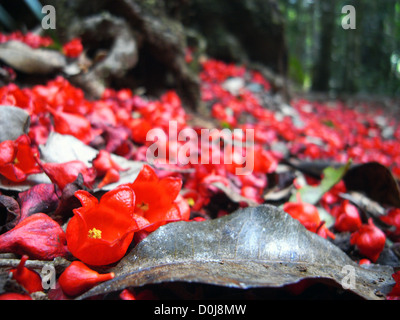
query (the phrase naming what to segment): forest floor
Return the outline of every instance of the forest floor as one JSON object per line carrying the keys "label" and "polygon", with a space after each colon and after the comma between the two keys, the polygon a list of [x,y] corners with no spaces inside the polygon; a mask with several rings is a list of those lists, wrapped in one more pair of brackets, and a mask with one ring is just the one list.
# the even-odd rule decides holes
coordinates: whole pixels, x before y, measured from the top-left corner
{"label": "forest floor", "polygon": [[[158,99],[136,94],[129,89],[115,90],[109,87],[99,100],[90,100],[66,78],[59,76],[45,84],[22,88],[11,82],[0,89],[0,175],[0,271],[0,297],[66,300],[79,297],[105,299],[357,299],[397,299],[399,295],[400,216],[400,125],[398,116],[388,115],[387,110],[393,111],[394,101],[387,99],[384,105],[362,101],[313,99],[302,96],[285,102],[261,73],[242,66],[207,58],[201,61],[201,112],[187,111],[177,93],[170,89]],[[346,265],[352,265],[363,287],[345,287],[340,273]],[[19,261],[42,277],[8,278],[10,268],[24,267]],[[48,261],[54,268],[53,286],[43,287],[43,269]],[[196,135],[196,139],[179,139],[173,136],[172,123],[179,134],[185,129]],[[155,145],[167,155],[149,161],[148,150]],[[90,272],[111,274],[114,279],[88,281]],[[164,132],[166,139],[148,140],[148,133],[157,128]],[[199,163],[206,142],[206,149],[212,152],[212,162]],[[202,128],[212,132],[207,140],[199,140]],[[25,284],[38,282],[42,288],[32,291]],[[251,165],[251,171],[244,175],[236,172]],[[77,261],[85,263],[92,270],[86,271]],[[228,132],[221,140],[212,137]],[[225,153],[228,147],[234,147],[231,153]],[[268,243],[270,233],[276,236]],[[328,249],[332,258],[324,256]]]}

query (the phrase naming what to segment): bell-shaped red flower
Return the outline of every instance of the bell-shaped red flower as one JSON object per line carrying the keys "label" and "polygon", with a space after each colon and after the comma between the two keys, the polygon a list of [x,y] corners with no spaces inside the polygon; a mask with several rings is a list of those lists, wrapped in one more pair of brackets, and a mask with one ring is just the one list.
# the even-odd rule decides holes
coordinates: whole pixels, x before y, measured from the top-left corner
{"label": "bell-shaped red flower", "polygon": [[28,175],[41,172],[40,168],[36,162],[35,158],[38,154],[37,148],[31,146],[29,137],[27,135],[23,135],[15,140],[7,140],[0,143],[0,174],[12,181],[19,182],[26,180]]}
{"label": "bell-shaped red flower", "polygon": [[14,279],[30,293],[41,291],[43,290],[41,277],[38,273],[25,267],[25,264],[28,259],[28,255],[23,255],[17,268],[14,268],[10,270],[13,279]]}
{"label": "bell-shaped red flower", "polygon": [[362,225],[358,230],[351,235],[350,242],[352,245],[356,245],[360,253],[365,256],[373,262],[376,262],[380,254],[384,248],[386,240],[386,236],[379,228],[375,226],[371,218],[370,218],[367,224]]}
{"label": "bell-shaped red flower", "polygon": [[79,261],[73,261],[64,271],[60,276],[58,280],[60,286],[63,292],[68,296],[73,297],[83,293],[96,285],[101,282],[113,279],[115,274],[112,272],[104,274],[101,274],[91,269],[83,263]]}
{"label": "bell-shaped red flower", "polygon": [[354,232],[360,228],[362,224],[362,222],[357,208],[348,201],[350,200],[344,200],[340,206],[334,208],[335,213],[333,214],[336,218],[334,226],[337,231],[341,232]]}
{"label": "bell-shaped red flower", "polygon": [[47,215],[43,213],[36,213],[26,218],[19,223],[12,229],[0,236],[0,253],[12,253],[22,255],[27,255],[33,259],[47,260],[51,260],[57,257],[65,256],[67,252],[65,243],[66,241],[64,232],[59,224],[52,219]]}
{"label": "bell-shaped red flower", "polygon": [[182,186],[182,181],[180,178],[172,177],[167,177],[160,179],[152,168],[145,164],[134,182],[130,184],[127,184],[134,192],[136,196],[136,203],[135,212],[148,221],[149,225],[146,229],[146,231],[153,231],[160,226],[170,222],[189,219],[190,211],[189,206],[185,206],[186,202],[182,197],[178,197]]}
{"label": "bell-shaped red flower", "polygon": [[335,238],[335,235],[325,226],[323,221],[321,221],[318,210],[314,205],[300,201],[296,202],[288,202],[283,205],[283,210],[295,219],[299,221],[306,229],[319,235],[325,238],[328,236],[333,239]]}
{"label": "bell-shaped red flower", "polygon": [[122,258],[126,252],[132,240],[134,232],[147,226],[148,222],[134,213],[135,205],[135,195],[131,188],[127,186],[120,186],[102,195],[100,201],[88,192],[81,190],[75,191],[75,196],[80,200],[82,207],[73,210],[74,216],[70,219],[66,230],[67,244],[70,251],[74,256],[89,265],[97,266],[100,265],[107,265],[115,262]]}

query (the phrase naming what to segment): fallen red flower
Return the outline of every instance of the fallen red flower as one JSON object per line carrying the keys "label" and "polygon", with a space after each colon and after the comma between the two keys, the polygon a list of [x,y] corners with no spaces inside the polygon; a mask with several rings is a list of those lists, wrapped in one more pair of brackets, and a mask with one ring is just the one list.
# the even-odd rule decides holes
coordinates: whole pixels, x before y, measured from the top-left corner
{"label": "fallen red flower", "polygon": [[56,209],[59,203],[59,196],[56,191],[57,191],[57,187],[53,184],[48,184],[44,183],[35,185],[26,191],[20,192],[18,197],[18,201],[20,205],[20,216],[17,222],[19,222],[31,215],[39,212],[44,213],[50,213],[51,211]]}
{"label": "fallen red flower", "polygon": [[81,190],[75,191],[75,196],[80,200],[82,207],[73,210],[74,216],[70,219],[66,230],[67,244],[70,251],[73,255],[88,265],[107,265],[115,262],[122,258],[131,242],[135,232],[147,226],[149,222],[134,213],[135,205],[135,194],[129,186],[120,186],[108,192],[101,197],[100,201],[88,192]]}
{"label": "fallen red flower", "polygon": [[54,122],[54,130],[58,133],[67,135],[71,135],[75,137],[83,142],[87,144],[93,140],[95,136],[100,134],[102,130],[97,130],[92,128],[91,123],[83,116],[79,114],[55,110],[49,108],[49,112],[52,114]]}
{"label": "fallen red flower", "polygon": [[25,264],[29,257],[27,255],[23,255],[17,268],[14,268],[9,271],[12,275],[13,280],[14,279],[23,287],[30,293],[41,291],[43,290],[41,277],[38,273],[25,267]]}
{"label": "fallen red flower", "polygon": [[390,209],[386,216],[382,216],[381,219],[384,222],[395,227],[395,231],[388,231],[388,235],[392,240],[397,242],[400,241],[400,208],[394,208]]}
{"label": "fallen red flower", "polygon": [[299,201],[301,202],[288,202],[283,205],[283,210],[295,219],[299,221],[306,229],[319,235],[325,238],[328,236],[333,239],[335,239],[335,235],[323,224],[325,223],[321,221],[318,210],[314,205]]}
{"label": "fallen red flower", "polygon": [[67,254],[65,234],[60,225],[44,213],[37,213],[28,217],[19,223],[12,229],[0,236],[0,253],[12,253],[22,255],[27,255],[33,259],[51,260],[57,257],[62,257]]}
{"label": "fallen red flower", "polygon": [[29,137],[27,135],[23,135],[15,140],[7,140],[0,143],[0,174],[12,181],[17,182],[25,181],[29,175],[42,172],[40,168],[36,162],[35,158],[38,154],[37,148],[31,146]]}
{"label": "fallen red flower", "polygon": [[67,184],[74,182],[77,178],[80,173],[83,176],[84,184],[89,187],[91,187],[96,177],[96,172],[93,167],[89,168],[81,161],[77,160],[64,163],[43,163],[37,159],[38,163],[39,163],[43,170],[53,183],[55,183],[62,191]]}
{"label": "fallen red flower", "polygon": [[58,280],[60,286],[63,292],[70,297],[74,297],[85,292],[99,283],[105,281],[110,280],[114,278],[114,273],[112,272],[104,274],[101,274],[91,269],[83,263],[79,261],[73,261],[63,272],[60,276]]}
{"label": "fallen red flower", "polygon": [[72,58],[76,58],[79,57],[83,50],[83,46],[80,38],[75,38],[71,40],[63,45],[63,51],[65,55]]}
{"label": "fallen red flower", "polygon": [[336,218],[334,226],[337,231],[342,232],[355,232],[361,227],[362,223],[357,207],[356,207],[349,202],[349,200],[344,200],[341,205],[336,207],[332,209],[332,213]]}
{"label": "fallen red flower", "polygon": [[189,219],[190,209],[185,200],[181,197],[178,196],[182,186],[182,180],[179,178],[171,177],[167,177],[160,179],[152,168],[145,164],[137,177],[133,183],[127,184],[134,192],[136,196],[136,202],[135,213],[147,220],[150,226],[145,228],[146,231],[153,231],[160,226],[169,222],[183,220],[187,221]]}
{"label": "fallen red flower", "polygon": [[100,188],[107,184],[119,181],[120,176],[118,172],[125,170],[121,167],[112,159],[111,155],[108,151],[104,150],[100,150],[98,154],[92,163],[94,168],[96,172],[97,177],[104,177],[97,187]]}
{"label": "fallen red flower", "polygon": [[392,276],[395,281],[396,282],[391,291],[386,297],[387,300],[400,300],[400,271],[395,272]]}
{"label": "fallen red flower", "polygon": [[3,293],[5,294],[0,294],[0,300],[32,300],[32,299],[29,295],[25,294],[13,293]]}
{"label": "fallen red flower", "polygon": [[373,222],[371,217],[366,224],[362,225],[358,230],[351,235],[350,242],[352,245],[356,245],[360,253],[365,256],[373,262],[376,262],[385,246],[386,238],[385,234],[377,227],[376,227]]}

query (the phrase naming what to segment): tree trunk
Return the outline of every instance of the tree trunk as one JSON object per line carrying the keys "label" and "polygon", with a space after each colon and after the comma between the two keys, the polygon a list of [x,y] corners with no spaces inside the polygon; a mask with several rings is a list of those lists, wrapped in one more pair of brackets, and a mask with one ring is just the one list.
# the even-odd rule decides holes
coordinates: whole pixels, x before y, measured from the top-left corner
{"label": "tree trunk", "polygon": [[319,53],[315,67],[312,88],[316,91],[329,91],[330,87],[331,71],[332,39],[334,34],[335,10],[335,2],[337,2],[333,0],[328,1],[323,1],[320,6],[321,10],[320,21],[321,28],[320,39],[320,49]]}

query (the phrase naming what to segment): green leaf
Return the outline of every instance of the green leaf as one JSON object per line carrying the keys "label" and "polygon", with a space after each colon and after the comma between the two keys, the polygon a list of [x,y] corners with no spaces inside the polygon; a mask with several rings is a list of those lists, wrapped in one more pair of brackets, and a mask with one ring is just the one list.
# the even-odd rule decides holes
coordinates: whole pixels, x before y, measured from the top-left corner
{"label": "green leaf", "polygon": [[[338,168],[331,167],[327,167],[323,172],[323,177],[320,184],[318,186],[314,186],[306,185],[302,187],[297,191],[300,195],[302,201],[315,205],[319,201],[323,195],[327,192],[335,185],[342,180],[349,168],[352,162],[351,163],[351,159],[347,164]],[[293,194],[289,201],[296,202],[297,200],[297,194]]]}

